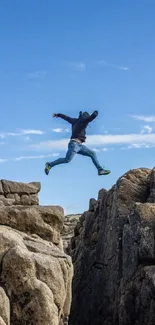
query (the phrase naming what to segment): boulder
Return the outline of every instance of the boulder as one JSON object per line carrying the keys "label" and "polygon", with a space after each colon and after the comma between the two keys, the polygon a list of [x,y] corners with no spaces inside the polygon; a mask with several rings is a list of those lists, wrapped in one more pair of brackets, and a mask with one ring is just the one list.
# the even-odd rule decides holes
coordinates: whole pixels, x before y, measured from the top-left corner
{"label": "boulder", "polygon": [[0,224],[3,225],[9,226],[15,229],[25,232],[29,234],[36,234],[42,238],[53,242],[54,244],[59,245],[60,239],[60,233],[63,227],[64,217],[64,213],[62,208],[57,206],[38,206],[26,207],[16,205],[18,206],[0,206]]}
{"label": "boulder", "polygon": [[26,184],[2,180],[0,183],[0,325],[60,325],[67,325],[70,311],[71,299],[72,293],[71,288],[73,273],[73,268],[71,258],[64,253],[61,235],[64,223],[64,210],[58,206],[39,206],[38,193],[40,189],[40,183],[33,182]]}
{"label": "boulder", "polygon": [[24,233],[5,226],[0,226],[1,249],[0,253],[1,259],[1,283],[4,289],[3,293],[6,300],[5,304],[6,308],[2,308],[3,313],[0,314],[6,324],[10,324],[7,317],[4,315],[8,315],[9,305],[11,305],[11,325],[25,325],[30,324],[59,325],[61,321],[64,317],[68,317],[70,311],[71,297],[71,287],[73,271],[71,260],[71,258],[65,254],[57,247],[52,243],[44,240],[37,236],[30,236]]}
{"label": "boulder", "polygon": [[27,183],[16,182],[5,180],[1,180],[1,182],[4,194],[14,194],[16,193],[20,195],[27,194],[27,195],[36,194],[40,191],[41,185],[39,182],[35,182]]}

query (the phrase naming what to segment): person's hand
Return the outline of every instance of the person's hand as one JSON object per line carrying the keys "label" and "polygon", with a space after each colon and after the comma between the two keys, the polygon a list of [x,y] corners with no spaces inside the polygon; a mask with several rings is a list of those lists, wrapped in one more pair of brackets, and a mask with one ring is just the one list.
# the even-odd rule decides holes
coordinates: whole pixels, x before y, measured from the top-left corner
{"label": "person's hand", "polygon": [[59,114],[55,113],[54,112],[53,117],[58,117],[58,115]]}

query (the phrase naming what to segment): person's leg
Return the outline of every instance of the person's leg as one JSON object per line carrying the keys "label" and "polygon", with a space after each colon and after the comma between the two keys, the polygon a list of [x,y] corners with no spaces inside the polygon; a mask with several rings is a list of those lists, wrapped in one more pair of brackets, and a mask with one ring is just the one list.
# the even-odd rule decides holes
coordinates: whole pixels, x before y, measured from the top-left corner
{"label": "person's leg", "polygon": [[76,142],[70,141],[68,145],[68,150],[66,154],[66,157],[62,158],[59,158],[52,162],[47,162],[45,166],[45,173],[48,174],[51,168],[57,165],[59,165],[65,163],[69,163],[74,157],[78,151],[79,150],[81,149],[79,147]]}
{"label": "person's leg", "polygon": [[95,152],[84,145],[83,144],[81,148],[79,152],[78,150],[78,154],[82,154],[81,155],[90,157],[92,160],[92,161],[97,169],[98,170],[98,174],[101,175],[105,175],[110,173],[110,171],[109,170],[105,170],[100,164],[98,160],[97,156]]}
{"label": "person's leg", "polygon": [[102,168],[98,160],[95,152],[84,145],[83,144],[79,152],[77,153],[83,155],[83,156],[87,156],[91,158],[95,166],[98,170],[101,169],[102,169]]}

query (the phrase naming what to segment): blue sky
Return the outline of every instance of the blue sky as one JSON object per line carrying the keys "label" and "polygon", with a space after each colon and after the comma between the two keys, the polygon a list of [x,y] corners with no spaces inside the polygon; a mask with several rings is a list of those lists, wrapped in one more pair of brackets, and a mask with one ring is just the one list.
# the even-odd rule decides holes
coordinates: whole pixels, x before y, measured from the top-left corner
{"label": "blue sky", "polygon": [[[98,192],[101,188],[109,189],[123,173],[132,168],[143,167],[153,168],[154,164],[155,136],[155,44],[154,40],[155,20],[155,4],[154,0],[107,1],[101,0],[50,1],[33,0],[13,1],[6,0],[0,2],[0,107],[1,115],[0,138],[0,157],[1,179],[27,182],[32,181],[40,181],[42,188],[39,196],[41,205],[60,205],[65,209],[65,213],[80,213],[87,209],[91,197],[97,198]],[[44,163],[65,155],[67,145],[70,135],[70,124],[60,119],[52,119],[53,112],[59,112],[76,117],[81,110],[92,112],[97,109],[100,113],[87,130],[87,140],[86,145],[96,150],[100,163],[112,170],[111,175],[99,177],[95,168],[89,158],[83,157],[77,155],[70,164],[58,166],[53,169],[48,177],[44,174]]]}

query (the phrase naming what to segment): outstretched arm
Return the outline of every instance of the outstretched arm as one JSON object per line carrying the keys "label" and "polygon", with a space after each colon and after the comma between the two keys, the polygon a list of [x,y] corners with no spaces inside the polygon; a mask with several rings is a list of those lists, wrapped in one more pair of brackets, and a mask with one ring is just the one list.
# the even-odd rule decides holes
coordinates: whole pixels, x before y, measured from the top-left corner
{"label": "outstretched arm", "polygon": [[89,122],[93,121],[98,115],[98,111],[96,109],[90,116],[85,118],[86,121]]}
{"label": "outstretched arm", "polygon": [[63,119],[72,124],[72,123],[74,119],[70,117],[60,113],[55,113],[54,112],[53,117],[59,117]]}

